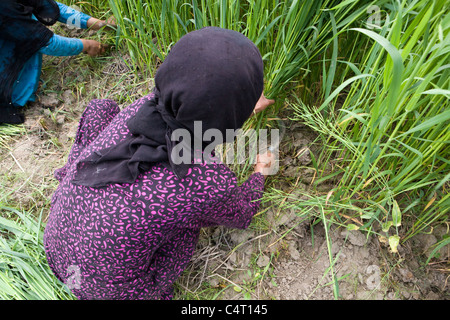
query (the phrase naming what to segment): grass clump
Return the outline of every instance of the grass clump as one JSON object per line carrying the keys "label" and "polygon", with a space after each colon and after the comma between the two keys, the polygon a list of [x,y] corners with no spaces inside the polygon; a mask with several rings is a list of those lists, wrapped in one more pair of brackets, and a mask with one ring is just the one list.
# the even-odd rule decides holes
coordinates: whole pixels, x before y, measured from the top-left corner
{"label": "grass clump", "polygon": [[74,297],[67,288],[55,278],[46,261],[43,243],[43,238],[44,224],[42,220],[42,216],[43,210],[41,210],[38,220],[28,213],[22,212],[12,208],[6,207],[0,204],[0,298],[6,300],[72,300]]}

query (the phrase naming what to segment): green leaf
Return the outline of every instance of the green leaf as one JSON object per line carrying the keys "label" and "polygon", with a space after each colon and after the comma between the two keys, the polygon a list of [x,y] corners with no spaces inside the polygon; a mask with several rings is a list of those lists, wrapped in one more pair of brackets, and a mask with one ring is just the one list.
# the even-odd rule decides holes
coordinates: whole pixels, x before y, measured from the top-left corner
{"label": "green leaf", "polygon": [[393,253],[397,253],[398,251],[397,249],[399,244],[400,238],[399,236],[395,235],[391,236],[390,236],[388,240],[389,244],[390,247]]}
{"label": "green leaf", "polygon": [[382,231],[384,232],[388,232],[390,228],[393,224],[393,221],[388,221],[382,224]]}
{"label": "green leaf", "polygon": [[439,114],[438,114],[433,117],[429,119],[428,119],[419,125],[396,137],[398,138],[418,131],[425,130],[426,130],[436,125],[444,122],[450,119],[450,109],[449,109]]}
{"label": "green leaf", "polygon": [[370,211],[372,212],[368,212],[361,215],[360,218],[363,219],[369,220],[373,218],[376,214],[376,212],[374,211]]}
{"label": "green leaf", "polygon": [[394,200],[393,204],[392,213],[393,225],[397,227],[401,225],[401,213],[400,209],[396,200]]}
{"label": "green leaf", "polygon": [[344,82],[328,96],[328,97],[322,104],[318,109],[318,111],[322,111],[322,109],[326,108],[331,101],[345,88],[353,82],[359,79],[367,77],[374,77],[373,75],[369,74],[361,74],[348,79]]}
{"label": "green leaf", "polygon": [[450,96],[450,90],[440,89],[432,89],[422,92],[422,94],[427,94],[436,95],[440,94],[443,95]]}
{"label": "green leaf", "polygon": [[[353,28],[349,30],[354,30],[362,33],[368,36],[380,44],[389,54],[393,62],[394,66],[392,72],[392,79],[389,85],[389,90],[388,95],[386,99],[387,110],[387,114],[392,115],[396,107],[396,103],[400,93],[403,70],[404,70],[403,61],[402,57],[399,51],[389,40],[374,32],[369,30],[358,28]],[[383,131],[385,123],[379,128]]]}
{"label": "green leaf", "polygon": [[425,264],[428,264],[431,259],[435,257],[437,252],[443,247],[449,244],[450,244],[450,238],[444,238],[444,239],[436,244],[434,249],[433,250],[430,254]]}
{"label": "green leaf", "polygon": [[347,230],[351,231],[354,230],[359,230],[359,227],[357,225],[353,224],[349,224],[346,226]]}

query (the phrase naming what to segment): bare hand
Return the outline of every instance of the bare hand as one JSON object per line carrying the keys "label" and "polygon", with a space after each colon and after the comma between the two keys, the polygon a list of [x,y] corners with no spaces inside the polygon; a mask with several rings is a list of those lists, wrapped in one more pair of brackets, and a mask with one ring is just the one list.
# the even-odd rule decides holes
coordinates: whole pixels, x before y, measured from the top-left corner
{"label": "bare hand", "polygon": [[257,157],[257,162],[254,169],[254,173],[259,172],[265,176],[270,175],[274,164],[275,164],[276,158],[275,160],[275,155],[269,151],[267,153],[263,154],[258,154]]}
{"label": "bare hand", "polygon": [[113,16],[106,20],[101,20],[94,18],[90,18],[87,22],[87,27],[97,31],[103,28],[104,27],[110,29],[117,26],[116,23],[115,17]]}
{"label": "bare hand", "polygon": [[82,39],[83,45],[83,53],[88,54],[92,57],[100,55],[104,53],[107,47],[107,46],[102,44],[99,42],[95,40],[88,40]]}
{"label": "bare hand", "polygon": [[264,110],[271,105],[275,103],[275,100],[271,99],[267,99],[264,95],[264,93],[262,93],[260,98],[256,104],[254,111],[254,113],[258,113]]}

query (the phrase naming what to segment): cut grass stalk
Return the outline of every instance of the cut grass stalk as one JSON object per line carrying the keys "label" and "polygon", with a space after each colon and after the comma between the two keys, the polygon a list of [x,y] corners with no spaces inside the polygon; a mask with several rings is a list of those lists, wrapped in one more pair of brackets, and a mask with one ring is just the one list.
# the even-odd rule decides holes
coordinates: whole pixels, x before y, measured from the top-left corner
{"label": "cut grass stalk", "polygon": [[42,221],[42,209],[37,220],[16,209],[0,206],[0,298],[7,300],[74,300],[73,296],[63,284],[59,282],[53,274],[47,264],[42,239],[44,228]]}

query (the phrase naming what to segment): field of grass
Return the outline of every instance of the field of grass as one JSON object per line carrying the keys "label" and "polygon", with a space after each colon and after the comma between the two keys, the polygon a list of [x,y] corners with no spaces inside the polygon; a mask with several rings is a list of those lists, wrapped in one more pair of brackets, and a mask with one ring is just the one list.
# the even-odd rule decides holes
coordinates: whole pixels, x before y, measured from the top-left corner
{"label": "field of grass", "polygon": [[[211,25],[241,31],[258,45],[264,60],[266,80],[265,95],[277,101],[275,105],[247,123],[246,127],[259,129],[277,125],[276,119],[282,118],[293,123],[301,123],[317,134],[317,142],[321,147],[316,153],[308,150],[314,175],[311,185],[314,192],[323,184],[333,185],[326,193],[309,192],[301,199],[278,186],[284,177],[278,174],[268,180],[263,201],[264,211],[273,206],[281,210],[295,208],[300,216],[311,216],[328,230],[331,224],[375,235],[387,243],[394,255],[400,246],[419,234],[432,232],[435,226],[449,222],[450,138],[450,4],[444,0],[373,1],[369,0],[321,1],[275,0],[229,0],[155,1],[95,0],[88,2],[69,0],[61,2],[75,6],[103,20],[114,14],[118,27],[112,32],[98,37],[129,57],[123,61],[129,71],[125,75],[135,75],[137,80],[131,83],[116,77],[117,83],[104,84],[111,88],[106,94],[122,103],[130,102],[134,96],[130,94],[147,79],[151,79],[173,44],[187,32]],[[45,196],[44,206],[33,205],[23,207],[3,195],[0,200],[0,299],[72,299],[71,295],[52,276],[46,265],[41,239],[44,221],[35,218],[45,216],[50,201]],[[0,148],[6,149],[11,137],[25,134],[23,127],[0,126]],[[95,60],[82,58],[81,64],[87,66],[107,63],[107,58]],[[236,169],[242,180],[250,173],[249,165]],[[72,83],[68,88],[84,94],[82,83]],[[449,243],[449,238],[440,239],[435,248],[440,248]],[[264,219],[262,214],[254,223],[264,229]],[[213,298],[207,294],[194,298]]]}

